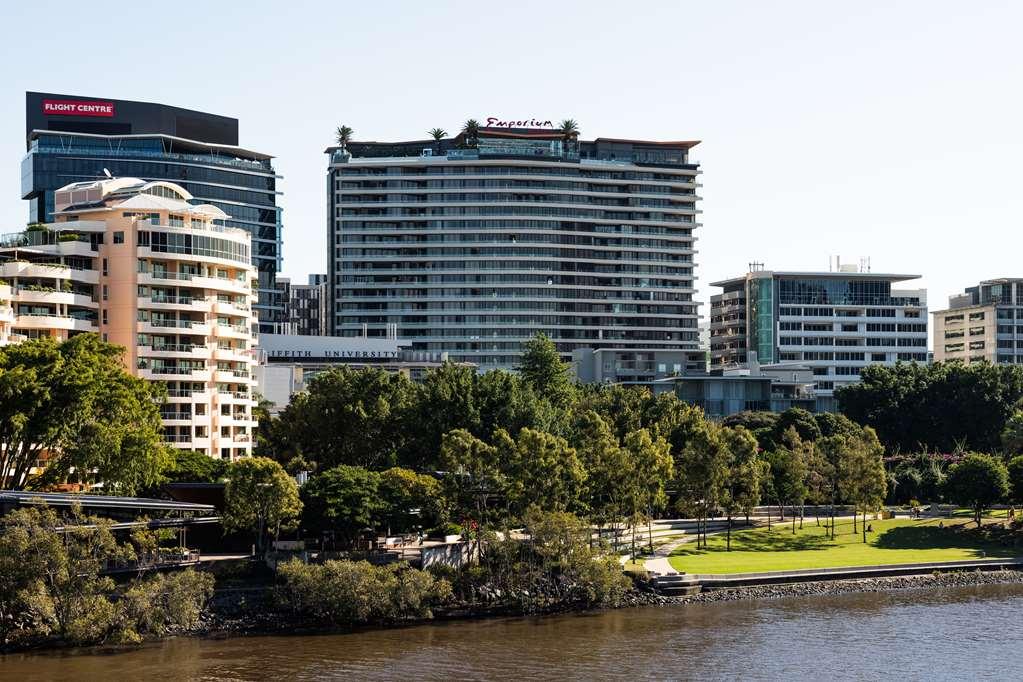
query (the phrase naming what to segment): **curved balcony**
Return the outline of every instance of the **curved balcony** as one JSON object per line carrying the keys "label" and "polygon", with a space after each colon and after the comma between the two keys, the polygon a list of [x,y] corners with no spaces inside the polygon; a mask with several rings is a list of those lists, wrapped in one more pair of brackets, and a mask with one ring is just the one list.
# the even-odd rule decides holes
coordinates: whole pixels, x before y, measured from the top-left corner
{"label": "curved balcony", "polygon": [[210,325],[205,322],[198,322],[183,320],[150,320],[137,322],[137,331],[145,333],[156,334],[163,334],[170,333],[176,330],[183,333],[206,336],[210,334]]}
{"label": "curved balcony", "polygon": [[214,335],[223,338],[227,338],[249,340],[252,335],[251,328],[244,325],[230,325],[216,324],[212,326]]}
{"label": "curved balcony", "polygon": [[206,345],[172,344],[166,344],[162,346],[138,346],[138,355],[147,357],[162,358],[199,359],[206,360],[211,359],[211,351]]}
{"label": "curved balcony", "polygon": [[202,369],[190,370],[186,368],[174,368],[160,367],[156,368],[147,367],[138,369],[138,375],[142,378],[154,381],[193,381],[198,382],[209,381],[211,376],[210,370],[206,369]]}
{"label": "curved balcony", "polygon": [[71,317],[72,316],[47,313],[17,313],[15,317],[15,323],[19,328],[30,329],[57,329],[90,332],[98,332],[96,321]]}
{"label": "curved balcony", "polygon": [[227,293],[251,295],[252,291],[251,286],[247,280],[230,279],[224,278],[205,276],[195,276],[193,279],[193,286],[202,287],[209,290],[220,291]]}
{"label": "curved balcony", "polygon": [[53,279],[68,279],[88,283],[99,283],[99,273],[95,270],[74,269],[67,266],[33,263],[26,261],[10,261],[0,264],[0,278],[27,277]]}
{"label": "curved balcony", "polygon": [[226,349],[216,348],[213,352],[213,359],[223,361],[227,361],[242,362],[250,364],[254,363],[253,357],[251,351],[242,349]]}
{"label": "curved balcony", "polygon": [[252,314],[250,305],[217,300],[213,302],[213,313],[227,315],[245,318],[250,318]]}
{"label": "curved balcony", "polygon": [[211,309],[211,304],[209,300],[205,298],[182,296],[165,296],[156,298],[150,297],[143,297],[138,300],[139,307],[144,309],[159,310],[170,310],[203,312],[208,313]]}

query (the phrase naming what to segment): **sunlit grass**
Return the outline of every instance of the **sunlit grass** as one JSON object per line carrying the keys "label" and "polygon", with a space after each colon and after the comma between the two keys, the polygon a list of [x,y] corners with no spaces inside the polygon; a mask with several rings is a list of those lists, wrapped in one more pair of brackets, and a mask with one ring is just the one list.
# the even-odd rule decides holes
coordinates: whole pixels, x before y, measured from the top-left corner
{"label": "sunlit grass", "polygon": [[849,519],[838,520],[834,542],[827,536],[823,523],[819,528],[813,518],[804,519],[804,527],[793,535],[790,522],[775,524],[771,530],[760,528],[732,532],[732,552],[726,552],[726,540],[724,534],[708,538],[709,548],[697,550],[694,543],[682,545],[673,552],[669,560],[676,570],[698,574],[719,574],[961,560],[979,558],[1016,556],[1013,548],[980,541],[953,528],[957,526],[969,527],[969,518],[915,520],[911,519],[867,520],[873,531],[867,535],[868,542],[864,544],[860,533],[853,534],[853,522]]}

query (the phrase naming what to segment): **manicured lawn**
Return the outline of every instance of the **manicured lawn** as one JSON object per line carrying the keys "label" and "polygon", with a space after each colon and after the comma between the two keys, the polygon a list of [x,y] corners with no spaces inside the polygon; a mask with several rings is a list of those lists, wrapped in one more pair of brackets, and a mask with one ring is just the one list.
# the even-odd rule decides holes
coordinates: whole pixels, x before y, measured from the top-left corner
{"label": "manicured lawn", "polygon": [[[804,528],[792,535],[790,523],[774,525],[772,529],[760,528],[732,532],[732,551],[727,553],[725,535],[710,536],[707,550],[695,550],[695,544],[684,544],[674,551],[669,560],[676,570],[699,574],[718,574],[942,561],[951,561],[987,557],[1016,556],[1014,548],[982,542],[955,530],[953,526],[973,527],[967,519],[916,519],[868,520],[874,532],[869,534],[867,544],[862,543],[862,534],[852,534],[852,519],[838,520],[835,541],[826,536],[824,526],[818,527],[813,518],[804,519]],[[945,528],[938,528],[941,521]]]}

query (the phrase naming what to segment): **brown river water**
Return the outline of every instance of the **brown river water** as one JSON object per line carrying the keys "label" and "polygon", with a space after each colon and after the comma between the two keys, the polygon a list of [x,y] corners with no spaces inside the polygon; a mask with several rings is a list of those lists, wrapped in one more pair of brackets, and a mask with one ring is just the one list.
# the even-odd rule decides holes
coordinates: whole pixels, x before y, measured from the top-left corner
{"label": "brown river water", "polygon": [[477,680],[500,679],[600,680],[604,679],[779,680],[1023,680],[1023,585],[985,585],[973,587],[911,590],[627,609],[540,618],[514,618],[442,623],[340,635],[240,637],[226,640],[176,639],[117,654],[82,651],[0,657],[0,680],[24,682],[39,680],[171,681],[176,680]]}

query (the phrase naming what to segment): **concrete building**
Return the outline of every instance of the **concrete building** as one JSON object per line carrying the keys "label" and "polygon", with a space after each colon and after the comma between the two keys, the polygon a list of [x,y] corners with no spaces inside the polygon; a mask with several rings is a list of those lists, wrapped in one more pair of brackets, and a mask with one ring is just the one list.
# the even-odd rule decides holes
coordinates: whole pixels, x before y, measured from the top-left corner
{"label": "concrete building", "polygon": [[994,364],[1023,364],[1023,278],[1000,278],[981,282],[976,286],[967,288],[963,294],[949,297],[948,309],[934,312],[933,339],[934,361],[988,362]]}
{"label": "concrete building", "polygon": [[898,361],[927,362],[927,313],[926,290],[895,290],[893,284],[918,279],[918,275],[879,274],[861,270],[855,266],[840,265],[838,270],[831,272],[783,272],[755,269],[743,276],[714,283],[722,292],[711,297],[711,368],[741,367],[754,359],[765,364],[795,362],[813,367],[819,411],[833,411],[836,407],[833,390],[857,381],[862,368],[874,363],[893,364]]}
{"label": "concrete building", "polygon": [[327,336],[326,323],[328,318],[327,309],[327,291],[326,274],[310,274],[308,278],[308,284],[292,284],[289,278],[278,278],[278,285],[286,302],[285,307],[286,324],[284,331],[288,334],[306,336]]}
{"label": "concrete building", "polygon": [[550,121],[508,122],[492,118],[476,132],[448,139],[386,143],[356,142],[328,149],[328,218],[329,308],[331,333],[343,337],[385,336],[390,325],[418,351],[448,352],[452,359],[478,364],[482,370],[517,366],[523,343],[540,331],[549,335],[567,362],[576,348],[604,348],[627,351],[696,351],[698,304],[693,300],[699,166],[689,158],[694,141],[669,142],[604,138],[586,141],[554,129]]}
{"label": "concrete building", "polygon": [[721,418],[745,411],[765,411],[782,412],[791,408],[800,408],[816,412],[817,401],[813,371],[808,365],[786,364],[756,366],[741,369],[721,370],[672,377],[657,381],[653,388],[655,394],[673,390],[682,401],[701,407],[710,418]]}
{"label": "concrete building", "polygon": [[49,336],[61,341],[82,332],[93,332],[125,348],[124,363],[135,375],[165,384],[169,397],[162,409],[165,438],[176,447],[202,451],[213,457],[235,459],[250,454],[253,422],[252,377],[255,317],[252,309],[256,272],[251,263],[251,241],[247,231],[222,225],[229,216],[216,206],[192,203],[193,196],[179,185],[162,181],[148,182],[133,177],[67,184],[54,193],[53,223],[32,225],[24,232],[0,237],[0,276],[10,293],[13,310],[10,340]]}
{"label": "concrete building", "polygon": [[254,371],[258,393],[271,403],[271,409],[275,411],[282,409],[289,403],[292,395],[306,388],[308,381],[323,371],[345,365],[354,369],[375,368],[404,374],[415,381],[420,381],[428,370],[438,367],[449,360],[447,354],[412,350],[410,342],[392,337],[346,338],[327,336],[290,335],[261,335],[257,354],[258,364]]}
{"label": "concrete building", "polygon": [[615,383],[649,385],[655,381],[673,376],[705,371],[706,363],[703,352],[698,350],[676,351],[663,350],[649,351],[622,350],[606,348],[578,348],[573,351],[572,366],[576,379],[584,383]]}
{"label": "concrete building", "polygon": [[282,229],[281,210],[277,205],[279,179],[269,155],[239,147],[239,121],[233,118],[161,104],[72,95],[26,92],[26,154],[22,162],[22,197],[29,202],[29,223],[54,221],[54,193],[71,182],[100,180],[110,175],[173,182],[196,198],[197,203],[215,206],[227,214],[223,225],[246,230],[250,234],[252,260],[258,272],[259,284],[256,306],[262,332],[274,332],[283,324],[284,302],[275,297],[275,279],[282,262]]}

